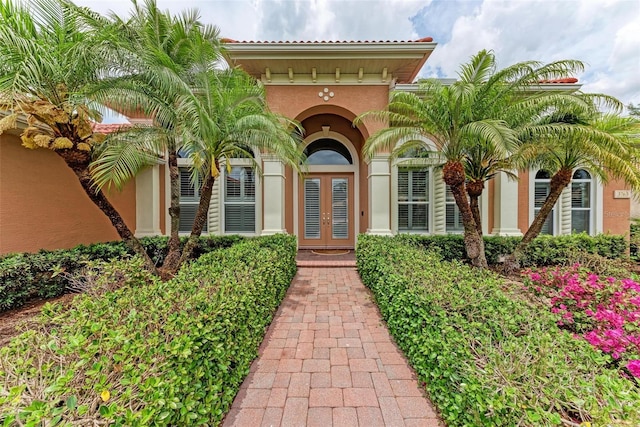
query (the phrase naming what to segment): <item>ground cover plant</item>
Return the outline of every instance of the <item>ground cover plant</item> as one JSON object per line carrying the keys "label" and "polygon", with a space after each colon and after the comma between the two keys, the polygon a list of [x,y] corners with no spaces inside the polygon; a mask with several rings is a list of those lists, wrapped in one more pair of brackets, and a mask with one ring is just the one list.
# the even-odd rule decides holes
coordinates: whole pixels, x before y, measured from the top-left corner
{"label": "ground cover plant", "polygon": [[527,286],[535,295],[543,297],[543,303],[547,305],[551,312],[559,315],[558,326],[573,333],[576,338],[583,339],[604,353],[610,354],[616,365],[623,369],[628,378],[637,382],[640,377],[640,284],[629,278],[601,277],[576,264],[572,267],[549,269],[541,269],[526,272]]}
{"label": "ground cover plant", "polygon": [[[41,251],[37,253],[22,253],[6,255],[0,259],[0,312],[20,307],[30,300],[37,298],[52,298],[68,292],[70,280],[83,269],[87,262],[98,260],[106,261],[114,259],[120,259],[133,256],[134,252],[123,241],[117,241],[87,245],[81,245],[68,250]],[[199,243],[194,253],[194,258],[219,248],[228,247],[244,239],[240,236],[207,236],[199,239]],[[167,237],[143,237],[140,242],[157,266],[162,264],[168,252]],[[187,241],[183,238],[182,245]]]}
{"label": "ground cover plant", "polygon": [[364,282],[373,292],[378,305],[391,333],[424,383],[429,396],[449,426],[499,426],[535,425],[638,425],[640,421],[640,387],[619,375],[618,370],[610,365],[611,357],[591,347],[586,341],[573,339],[572,334],[557,327],[558,317],[521,293],[513,292],[503,279],[489,272],[481,272],[459,262],[446,262],[436,253],[410,245],[402,239],[363,235],[359,237],[356,253],[358,270]]}
{"label": "ground cover plant", "polygon": [[172,280],[163,282],[143,269],[139,258],[114,263],[105,269],[105,276],[125,278],[122,288],[99,295],[88,293],[78,296],[69,311],[50,304],[43,310],[41,327],[21,335],[0,350],[0,425],[104,425],[137,426],[160,425],[216,425],[222,420],[258,352],[264,334],[295,273],[296,242],[294,237],[278,235],[247,240],[229,248],[212,252],[183,268]]}

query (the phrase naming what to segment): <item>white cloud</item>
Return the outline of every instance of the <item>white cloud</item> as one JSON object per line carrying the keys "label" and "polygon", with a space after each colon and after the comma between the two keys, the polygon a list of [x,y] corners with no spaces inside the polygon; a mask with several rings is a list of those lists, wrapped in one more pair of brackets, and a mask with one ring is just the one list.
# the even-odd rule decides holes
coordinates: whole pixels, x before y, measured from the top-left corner
{"label": "white cloud", "polygon": [[459,65],[482,48],[493,49],[502,67],[519,61],[530,60],[549,62],[560,59],[577,59],[586,63],[588,69],[579,77],[585,92],[603,92],[617,97],[625,103],[640,103],[640,4],[634,1],[592,0],[554,1],[498,1],[486,0],[474,13],[458,17],[451,27],[451,39],[436,49],[423,73],[427,75],[439,75],[454,76]]}
{"label": "white cloud", "polygon": [[[481,49],[494,49],[502,67],[525,59],[547,62],[559,59],[579,59],[587,64],[587,71],[579,77],[585,91],[607,93],[618,97],[625,103],[640,103],[640,3],[636,0],[433,0],[424,1],[408,0],[213,0],[184,0],[178,3],[170,0],[158,0],[159,7],[176,12],[185,8],[199,8],[204,22],[215,24],[221,29],[222,36],[238,40],[409,40],[432,35],[439,44],[423,71],[423,75],[454,77],[460,64]],[[107,2],[95,0],[77,0],[79,4],[87,5],[100,12],[111,10],[124,16],[131,8],[129,1],[119,0]]]}

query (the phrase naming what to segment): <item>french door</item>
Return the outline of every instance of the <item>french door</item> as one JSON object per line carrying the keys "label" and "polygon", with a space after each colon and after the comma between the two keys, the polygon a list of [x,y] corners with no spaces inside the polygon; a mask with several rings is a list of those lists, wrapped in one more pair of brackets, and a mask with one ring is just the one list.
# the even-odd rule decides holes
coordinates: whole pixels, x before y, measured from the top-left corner
{"label": "french door", "polygon": [[299,237],[300,246],[310,248],[352,248],[354,244],[353,211],[353,174],[311,174],[301,178],[300,192]]}

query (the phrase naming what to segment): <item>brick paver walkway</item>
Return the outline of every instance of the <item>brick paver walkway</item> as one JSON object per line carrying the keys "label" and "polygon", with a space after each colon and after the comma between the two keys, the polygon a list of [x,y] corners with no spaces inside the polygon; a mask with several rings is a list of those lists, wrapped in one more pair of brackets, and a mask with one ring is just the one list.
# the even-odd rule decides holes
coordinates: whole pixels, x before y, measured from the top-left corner
{"label": "brick paver walkway", "polygon": [[256,426],[322,426],[367,426],[441,426],[431,404],[419,389],[415,374],[391,339],[369,292],[364,286],[353,267],[329,268],[298,268],[298,273],[269,330],[260,350],[260,356],[252,365],[251,372],[244,382],[223,425],[249,427]]}

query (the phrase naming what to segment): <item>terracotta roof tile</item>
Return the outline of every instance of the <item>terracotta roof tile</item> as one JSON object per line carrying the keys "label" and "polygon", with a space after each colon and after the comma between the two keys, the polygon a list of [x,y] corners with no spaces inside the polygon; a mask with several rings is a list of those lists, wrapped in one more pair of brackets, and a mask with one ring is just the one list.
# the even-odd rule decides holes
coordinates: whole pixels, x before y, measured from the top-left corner
{"label": "terracotta roof tile", "polygon": [[125,128],[131,126],[131,125],[127,123],[121,124],[110,124],[98,123],[94,123],[93,126],[93,131],[105,134],[108,134],[116,131],[122,128]]}
{"label": "terracotta roof tile", "polygon": [[579,79],[572,77],[568,77],[566,78],[552,79],[544,80],[540,80],[539,83],[552,84],[570,84],[577,83]]}
{"label": "terracotta roof tile", "polygon": [[425,37],[415,40],[353,40],[349,41],[345,40],[336,40],[338,41],[330,40],[315,41],[305,40],[307,41],[299,40],[286,41],[278,40],[269,41],[253,40],[249,40],[239,41],[228,38],[223,38],[220,40],[224,43],[251,44],[255,43],[258,44],[283,44],[287,43],[292,44],[338,44],[361,43],[373,44],[384,43],[410,43],[433,42],[433,37]]}

